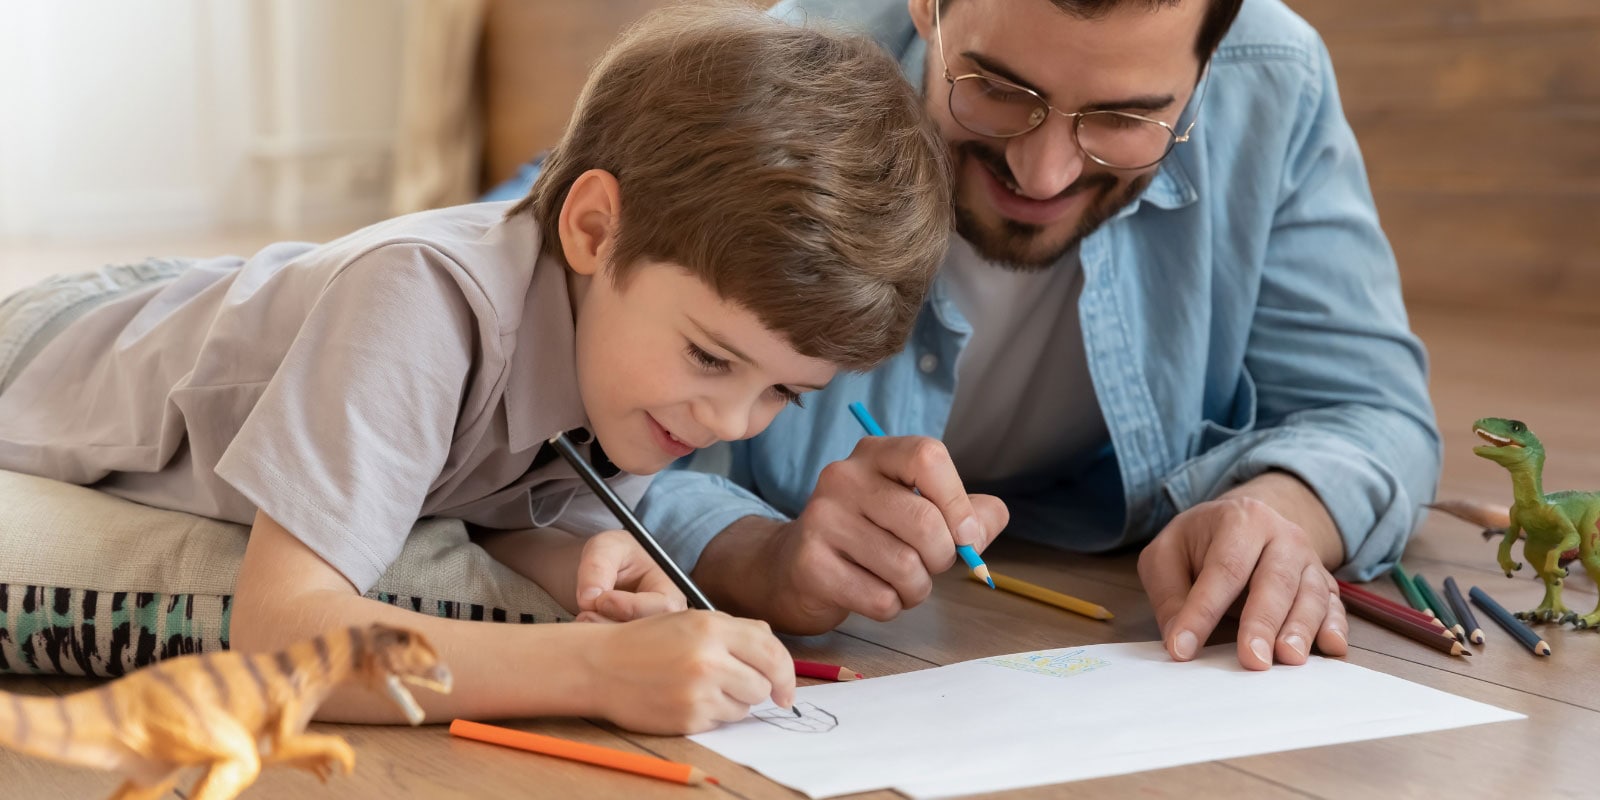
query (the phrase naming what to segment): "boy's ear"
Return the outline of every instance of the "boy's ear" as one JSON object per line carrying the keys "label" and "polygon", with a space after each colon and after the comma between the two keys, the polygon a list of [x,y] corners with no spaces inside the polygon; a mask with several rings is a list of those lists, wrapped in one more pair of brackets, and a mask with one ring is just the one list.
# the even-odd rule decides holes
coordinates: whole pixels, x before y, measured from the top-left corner
{"label": "boy's ear", "polygon": [[563,253],[573,272],[589,276],[597,275],[605,263],[620,217],[620,186],[615,177],[605,170],[593,169],[583,173],[574,181],[567,194],[559,217],[558,228]]}
{"label": "boy's ear", "polygon": [[907,0],[909,12],[915,27],[922,39],[930,44],[934,43],[934,35],[933,24],[934,14],[933,3],[939,0]]}

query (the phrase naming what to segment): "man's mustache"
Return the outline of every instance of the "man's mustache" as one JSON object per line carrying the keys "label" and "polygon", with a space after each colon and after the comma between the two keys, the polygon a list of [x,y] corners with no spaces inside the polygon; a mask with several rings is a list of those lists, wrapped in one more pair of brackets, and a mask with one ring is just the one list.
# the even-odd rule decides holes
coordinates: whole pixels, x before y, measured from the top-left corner
{"label": "man's mustache", "polygon": [[[1003,155],[981,142],[970,140],[956,143],[955,150],[958,156],[967,156],[976,159],[988,168],[1003,182],[1008,182],[1012,185],[1020,185],[1008,165]],[[1082,175],[1050,200],[1065,198],[1094,189],[1108,190],[1119,183],[1119,177],[1108,173],[1096,173]]]}

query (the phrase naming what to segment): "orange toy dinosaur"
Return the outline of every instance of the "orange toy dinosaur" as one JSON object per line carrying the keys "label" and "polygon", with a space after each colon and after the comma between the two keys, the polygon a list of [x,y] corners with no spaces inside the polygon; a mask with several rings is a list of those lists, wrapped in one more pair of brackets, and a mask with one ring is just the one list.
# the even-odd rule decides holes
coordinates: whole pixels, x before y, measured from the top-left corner
{"label": "orange toy dinosaur", "polygon": [[332,631],[271,654],[224,652],[186,656],[165,661],[101,686],[64,697],[28,697],[0,692],[0,746],[33,756],[73,765],[117,771],[128,776],[111,800],[141,800],[163,797],[176,783],[182,768],[204,764],[208,768],[189,795],[192,800],[232,800],[255,780],[263,765],[284,764],[306,769],[325,781],[336,769],[347,775],[354,767],[354,753],[342,738],[304,732],[314,711],[336,685],[351,680],[387,692],[413,725],[421,723],[424,713],[404,685],[411,684],[448,694],[452,677],[423,635],[405,629],[376,624]]}

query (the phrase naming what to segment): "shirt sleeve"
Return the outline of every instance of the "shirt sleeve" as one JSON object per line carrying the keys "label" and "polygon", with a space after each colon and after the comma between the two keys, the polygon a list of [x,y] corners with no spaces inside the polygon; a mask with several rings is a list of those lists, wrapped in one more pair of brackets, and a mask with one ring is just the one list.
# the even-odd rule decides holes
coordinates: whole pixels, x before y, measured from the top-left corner
{"label": "shirt sleeve", "polygon": [[[718,444],[719,453],[703,452],[686,468],[675,467],[657,475],[639,504],[637,512],[641,520],[684,572],[691,572],[708,543],[737,520],[752,516],[788,521],[789,517],[736,481],[751,482],[750,476],[740,469],[750,447],[749,440]],[[732,464],[713,465],[718,471],[707,472],[699,460],[708,457],[731,458]],[[732,470],[732,477],[718,473]]]}
{"label": "shirt sleeve", "polygon": [[1427,388],[1427,360],[1421,343],[1409,330],[1394,256],[1380,228],[1356,140],[1343,115],[1326,50],[1319,48],[1319,66],[1302,97],[1273,229],[1267,248],[1259,302],[1250,332],[1244,365],[1255,390],[1257,426],[1184,464],[1165,481],[1167,496],[1180,512],[1271,469],[1292,472],[1315,491],[1338,526],[1347,553],[1341,576],[1364,580],[1384,571],[1399,557],[1425,503],[1432,499],[1441,466],[1441,442]]}
{"label": "shirt sleeve", "polygon": [[329,282],[315,302],[281,364],[218,463],[216,473],[346,577],[362,593],[372,586],[397,556],[448,456],[466,379],[473,366],[477,334],[476,319],[447,258],[422,245],[392,244],[370,251],[347,264]]}

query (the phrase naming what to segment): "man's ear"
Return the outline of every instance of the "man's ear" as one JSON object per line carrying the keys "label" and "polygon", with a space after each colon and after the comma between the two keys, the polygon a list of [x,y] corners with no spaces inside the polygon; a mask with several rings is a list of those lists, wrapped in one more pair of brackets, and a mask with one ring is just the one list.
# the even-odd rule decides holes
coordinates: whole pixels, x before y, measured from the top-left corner
{"label": "man's ear", "polygon": [[558,221],[558,229],[563,253],[571,269],[578,274],[593,276],[604,266],[620,219],[620,186],[615,177],[606,170],[592,169],[582,174],[574,181],[567,194]]}
{"label": "man's ear", "polygon": [[933,3],[939,0],[907,0],[909,12],[915,27],[920,37],[931,45],[934,41],[934,12]]}

